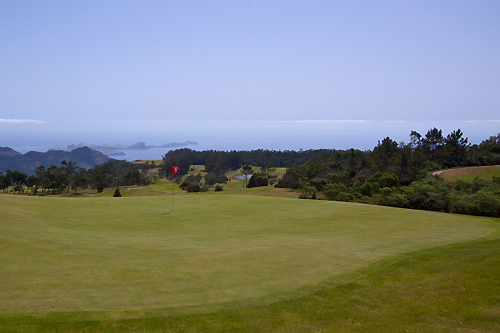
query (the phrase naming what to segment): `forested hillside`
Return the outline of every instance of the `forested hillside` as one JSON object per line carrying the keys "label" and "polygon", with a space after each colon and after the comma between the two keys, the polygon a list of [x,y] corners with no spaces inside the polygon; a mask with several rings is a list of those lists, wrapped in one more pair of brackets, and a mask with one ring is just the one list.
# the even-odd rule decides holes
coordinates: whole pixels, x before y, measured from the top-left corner
{"label": "forested hillside", "polygon": [[34,175],[37,167],[42,166],[46,168],[50,167],[52,165],[59,165],[63,160],[75,162],[79,167],[88,169],[108,161],[109,157],[97,151],[87,147],[83,147],[75,149],[69,152],[60,150],[50,150],[44,153],[32,151],[22,154],[8,147],[0,147],[0,172],[4,172],[8,170],[15,170],[30,175]]}
{"label": "forested hillside", "polygon": [[477,145],[470,145],[459,129],[444,137],[441,130],[433,128],[423,136],[416,132],[411,132],[409,143],[397,143],[388,137],[384,139],[371,151],[348,150],[331,156],[322,156],[316,157],[301,165],[289,168],[284,176],[275,186],[294,189],[300,189],[302,198],[321,198],[340,201],[350,201],[417,209],[500,217],[500,178],[494,177],[490,180],[475,180],[471,183],[460,181],[453,183],[445,183],[442,179],[430,176],[431,171],[454,167],[490,165],[500,164],[500,134],[493,136]]}

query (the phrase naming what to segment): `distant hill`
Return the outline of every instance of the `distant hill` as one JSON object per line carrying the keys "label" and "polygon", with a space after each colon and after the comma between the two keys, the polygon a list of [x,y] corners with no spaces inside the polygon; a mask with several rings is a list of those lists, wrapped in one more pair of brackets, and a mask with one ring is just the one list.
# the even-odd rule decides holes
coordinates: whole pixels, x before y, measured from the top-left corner
{"label": "distant hill", "polygon": [[0,147],[0,172],[8,170],[16,170],[31,175],[35,173],[35,168],[42,164],[46,168],[52,165],[60,166],[62,160],[76,162],[77,166],[87,169],[94,167],[96,165],[104,163],[110,159],[110,158],[100,152],[88,147],[83,147],[75,149],[71,151],[54,150],[50,150],[44,153],[32,151],[22,154],[8,147]]}
{"label": "distant hill", "polygon": [[11,148],[7,147],[0,147],[0,158],[2,158],[4,156],[17,156],[22,155],[22,154],[16,151]]}
{"label": "distant hill", "polygon": [[68,145],[66,149],[60,149],[66,151],[70,151],[74,149],[86,146],[98,151],[99,151],[108,156],[116,156],[125,155],[124,150],[139,150],[155,148],[169,148],[182,147],[190,145],[196,145],[199,143],[192,141],[188,140],[183,142],[174,142],[166,143],[160,146],[146,145],[145,142],[138,142],[132,145],[124,145],[113,143],[104,143],[100,145],[95,144],[81,143],[77,145],[73,144]]}

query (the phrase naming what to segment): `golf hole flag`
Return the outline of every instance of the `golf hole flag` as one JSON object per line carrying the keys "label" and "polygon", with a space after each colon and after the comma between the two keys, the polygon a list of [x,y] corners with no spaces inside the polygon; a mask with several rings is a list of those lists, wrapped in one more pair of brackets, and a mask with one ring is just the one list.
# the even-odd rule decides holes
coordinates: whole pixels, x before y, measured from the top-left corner
{"label": "golf hole flag", "polygon": [[173,174],[180,173],[180,171],[179,167],[175,166],[172,166],[172,172]]}

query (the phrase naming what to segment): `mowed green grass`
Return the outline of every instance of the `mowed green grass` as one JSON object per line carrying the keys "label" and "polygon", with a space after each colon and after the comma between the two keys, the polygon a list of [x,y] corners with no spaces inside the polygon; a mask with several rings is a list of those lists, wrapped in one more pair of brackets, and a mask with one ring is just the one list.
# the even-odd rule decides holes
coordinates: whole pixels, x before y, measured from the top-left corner
{"label": "mowed green grass", "polygon": [[407,332],[500,332],[500,322],[500,239],[484,241],[473,241],[409,253],[397,259],[388,258],[360,270],[347,278],[345,283],[323,289],[295,299],[284,299],[270,304],[251,307],[240,306],[201,313],[187,314],[156,315],[150,312],[138,317],[129,312],[129,318],[107,318],[103,314],[99,320],[89,320],[80,314],[66,313],[56,313],[45,316],[13,315],[0,315],[0,331],[11,332]]}
{"label": "mowed green grass", "polygon": [[448,181],[453,181],[460,180],[470,182],[477,177],[483,179],[491,180],[493,176],[500,177],[500,165],[493,166],[469,167],[454,169],[446,170],[440,174],[440,177]]}
{"label": "mowed green grass", "polygon": [[[167,327],[188,328],[193,331],[232,329],[290,331],[289,323],[296,323],[297,329],[307,331],[319,310],[334,316],[335,311],[344,311],[333,305],[328,293],[341,291],[362,276],[385,269],[387,263],[406,261],[407,253],[473,240],[498,237],[498,224],[496,219],[481,218],[347,203],[216,193],[210,195],[175,195],[175,211],[171,211],[171,197],[89,198],[28,197],[0,194],[0,329],[29,328],[18,324],[34,322],[32,329],[70,330],[75,327],[101,327],[113,331],[117,325],[128,331],[137,326],[144,330],[161,330]],[[349,306],[356,310],[356,299],[347,298],[338,302],[355,302]],[[360,303],[369,303],[378,308],[379,300],[367,299]],[[401,287],[401,281],[392,280],[386,283]],[[323,322],[318,328],[329,327],[334,322]],[[412,273],[412,263],[408,268],[402,275]]]}

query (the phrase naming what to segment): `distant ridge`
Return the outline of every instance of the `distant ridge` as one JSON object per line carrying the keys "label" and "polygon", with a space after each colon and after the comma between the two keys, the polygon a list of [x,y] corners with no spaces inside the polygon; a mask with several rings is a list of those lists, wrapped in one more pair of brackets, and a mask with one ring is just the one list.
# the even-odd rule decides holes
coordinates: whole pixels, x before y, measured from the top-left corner
{"label": "distant ridge", "polygon": [[143,142],[138,142],[132,145],[124,145],[113,143],[104,143],[100,145],[95,144],[79,143],[78,145],[72,144],[68,145],[66,149],[60,149],[66,151],[70,151],[76,148],[85,147],[89,147],[104,154],[108,156],[114,156],[125,155],[124,150],[139,150],[155,148],[173,148],[184,147],[190,145],[196,145],[199,143],[192,141],[188,140],[183,142],[172,142],[163,144],[160,146],[151,145],[147,145]]}
{"label": "distant ridge", "polygon": [[56,150],[50,150],[44,153],[32,151],[28,152],[24,155],[8,147],[0,147],[0,172],[3,172],[7,170],[16,170],[31,175],[35,173],[35,168],[42,164],[46,168],[52,165],[60,166],[62,160],[76,162],[77,166],[87,169],[94,167],[96,165],[104,163],[110,159],[110,158],[100,152],[88,147],[82,147],[74,149],[70,151]]}
{"label": "distant ridge", "polygon": [[4,156],[17,156],[22,155],[22,154],[16,151],[9,147],[0,147],[0,158],[4,158]]}

